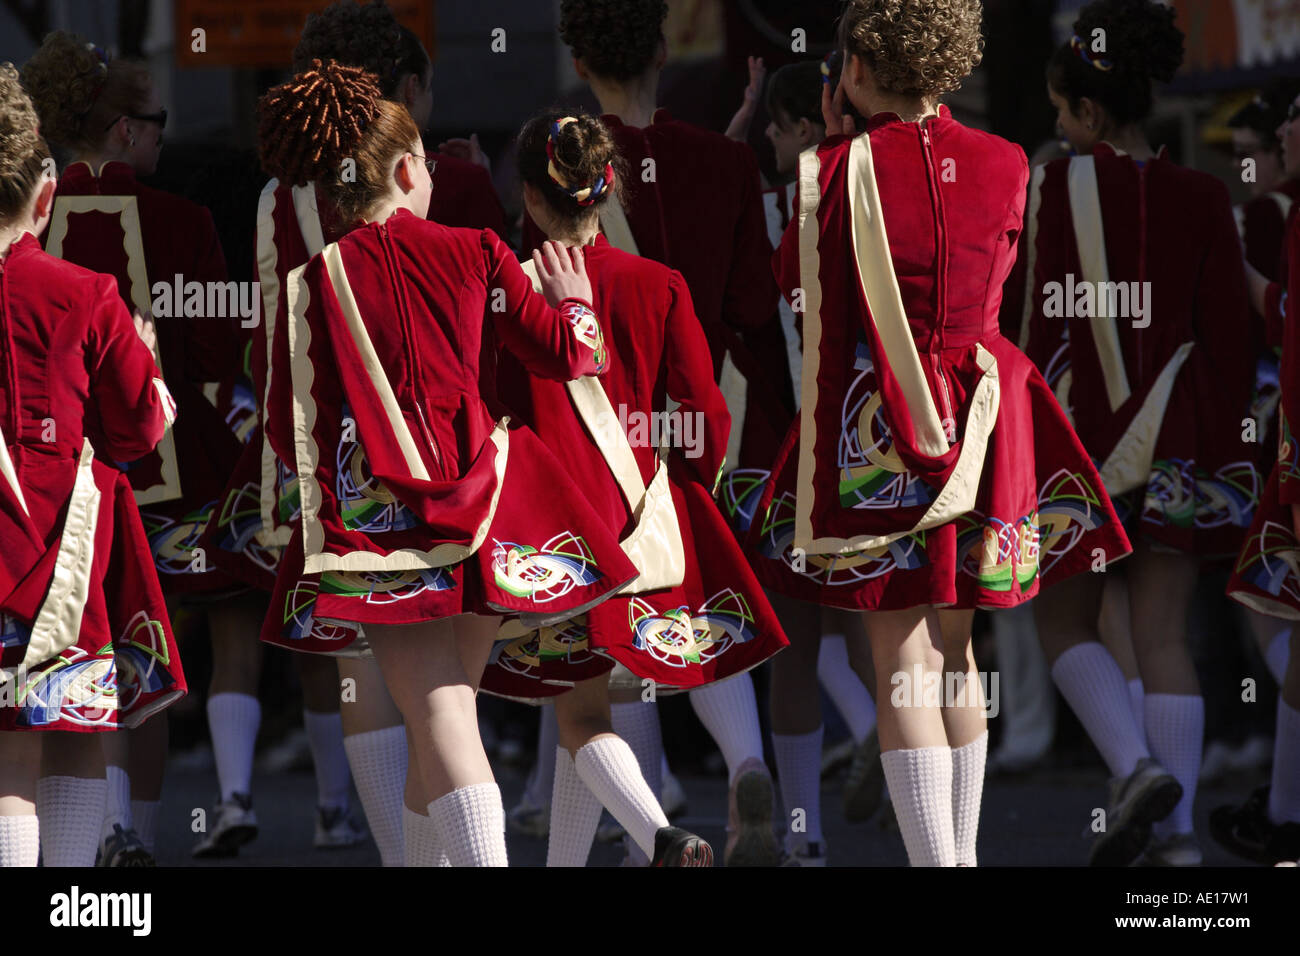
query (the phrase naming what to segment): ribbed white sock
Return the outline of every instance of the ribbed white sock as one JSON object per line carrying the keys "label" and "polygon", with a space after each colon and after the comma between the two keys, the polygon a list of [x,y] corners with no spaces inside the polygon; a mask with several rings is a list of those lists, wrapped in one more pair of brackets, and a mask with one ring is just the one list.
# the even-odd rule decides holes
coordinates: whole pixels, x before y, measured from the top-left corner
{"label": "ribbed white sock", "polygon": [[883,752],[881,756],[883,769],[888,782],[895,812],[911,865],[915,867],[953,866],[957,864],[952,809],[953,761],[951,749],[945,746]]}
{"label": "ribbed white sock", "polygon": [[952,794],[954,838],[956,853],[956,863],[973,867],[977,865],[976,846],[989,734],[985,731],[973,741],[960,747],[952,748],[953,787]]}
{"label": "ribbed white sock", "polygon": [[526,796],[534,806],[546,807],[551,798],[556,770],[558,739],[558,723],[554,705],[543,705],[540,714],[536,761],[527,781],[525,789]]}
{"label": "ribbed white sock", "polygon": [[402,802],[400,823],[403,847],[396,857],[399,862],[390,863],[385,860],[384,866],[429,867],[448,867],[452,865],[447,855],[440,846],[436,827],[431,817],[412,810]]}
{"label": "ribbed white sock", "polygon": [[1268,811],[1270,820],[1275,823],[1300,823],[1300,710],[1291,707],[1279,695],[1272,778]]}
{"label": "ribbed white sock", "polygon": [[1289,627],[1271,638],[1265,649],[1264,658],[1269,671],[1279,686],[1283,683],[1289,660],[1289,647],[1291,632]]}
{"label": "ribbed white sock", "polygon": [[130,781],[126,770],[116,765],[108,764],[105,769],[106,789],[105,807],[100,836],[101,842],[113,833],[114,825],[121,826],[124,831],[132,827],[132,810],[130,796]]}
{"label": "ribbed white sock", "polygon": [[61,776],[43,776],[37,781],[36,808],[40,820],[39,833],[44,865],[48,867],[90,867],[94,864],[104,812],[107,786],[104,778]]}
{"label": "ribbed white sock", "polygon": [[[786,817],[785,825],[787,832],[785,841],[786,851],[793,852],[796,847],[811,843],[821,843],[824,839],[821,826],[820,784],[824,727],[819,726],[814,732],[797,735],[771,735],[783,807]],[[803,819],[804,832],[791,832],[791,828],[797,810]]]}
{"label": "ribbed white sock", "polygon": [[1099,641],[1085,641],[1064,652],[1051,668],[1053,679],[1098,749],[1113,776],[1128,777],[1139,760],[1151,754],[1134,720],[1131,699],[1122,672],[1112,656]]}
{"label": "ribbed white sock", "polygon": [[261,718],[261,704],[255,696],[238,693],[221,693],[209,697],[206,706],[219,785],[223,801],[229,801],[234,792],[250,794],[254,751]]}
{"label": "ribbed white sock", "polygon": [[585,867],[598,826],[601,813],[601,802],[580,777],[573,757],[565,748],[557,747],[554,753],[553,791],[550,797],[550,823],[547,862],[547,867]]}
{"label": "ribbed white sock", "polygon": [[40,849],[38,817],[34,815],[0,816],[0,868],[13,867],[37,867]]}
{"label": "ribbed white sock", "polygon": [[1127,681],[1131,709],[1136,723],[1139,739],[1146,741],[1145,722],[1145,690],[1143,682],[1140,678],[1134,678]]}
{"label": "ribbed white sock", "polygon": [[404,726],[398,725],[343,737],[343,745],[369,827],[381,855],[382,865],[388,867],[403,867],[403,798],[408,766],[407,742]]}
{"label": "ribbed white sock", "polygon": [[339,808],[348,806],[351,780],[348,760],[344,745],[341,716],[339,712],[314,712],[304,709],[303,716],[313,758],[318,793],[317,806]]}
{"label": "ribbed white sock", "polygon": [[145,848],[151,855],[155,853],[156,844],[157,822],[160,805],[160,801],[131,800],[132,822],[141,841]]}
{"label": "ribbed white sock", "polygon": [[[635,755],[643,777],[653,794],[661,794],[663,785],[662,770],[664,762],[664,752],[657,708],[654,703],[636,701],[611,704],[611,720],[613,732],[626,743]],[[625,838],[625,844],[633,866],[648,866],[650,856],[643,853],[639,845],[630,838]]]}
{"label": "ribbed white sock", "polygon": [[482,783],[459,788],[430,803],[428,809],[436,831],[439,847],[445,852],[452,866],[492,866],[503,867],[508,865],[505,837],[505,817],[499,787],[494,783]]}
{"label": "ribbed white sock", "polygon": [[1170,815],[1153,826],[1154,835],[1163,839],[1175,834],[1193,832],[1193,807],[1201,763],[1204,725],[1204,699],[1198,695],[1150,694],[1145,696],[1147,734],[1152,756],[1183,786],[1183,797]]}
{"label": "ribbed white sock", "polygon": [[763,761],[762,735],[751,676],[746,672],[722,681],[691,690],[688,696],[696,715],[718,745],[728,768],[729,781],[733,783],[738,767],[751,758]]}
{"label": "ribbed white sock", "polygon": [[626,742],[616,736],[603,736],[590,741],[577,752],[574,763],[578,775],[590,790],[624,828],[648,861],[654,852],[655,833],[669,823],[652,789],[643,776],[638,760]]}
{"label": "ribbed white sock", "polygon": [[852,667],[849,659],[845,637],[840,634],[827,634],[822,637],[817,667],[818,679],[845,721],[855,743],[861,743],[876,726],[876,711],[873,699]]}

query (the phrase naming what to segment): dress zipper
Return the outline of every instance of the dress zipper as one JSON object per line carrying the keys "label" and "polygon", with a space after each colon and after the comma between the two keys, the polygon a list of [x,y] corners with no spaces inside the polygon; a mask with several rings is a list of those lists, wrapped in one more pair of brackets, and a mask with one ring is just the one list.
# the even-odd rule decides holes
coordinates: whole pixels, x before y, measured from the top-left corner
{"label": "dress zipper", "polygon": [[931,349],[928,357],[939,387],[943,409],[941,413],[946,439],[950,442],[955,441],[956,425],[950,392],[943,372],[939,354],[943,348],[943,326],[946,321],[946,275],[948,254],[946,233],[938,178],[936,174],[930,134],[927,126],[921,125],[920,134],[932,198],[932,209],[936,234],[937,271],[936,276],[936,316],[938,321],[931,337],[931,346],[938,339],[938,350]]}

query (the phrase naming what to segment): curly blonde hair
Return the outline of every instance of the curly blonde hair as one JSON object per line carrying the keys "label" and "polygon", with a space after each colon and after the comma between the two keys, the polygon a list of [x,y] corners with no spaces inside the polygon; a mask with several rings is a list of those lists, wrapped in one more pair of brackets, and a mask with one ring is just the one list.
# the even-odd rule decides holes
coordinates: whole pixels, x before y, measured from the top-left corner
{"label": "curly blonde hair", "polygon": [[982,5],[979,0],[850,0],[840,20],[840,43],[846,53],[856,55],[870,66],[881,89],[896,93],[934,97],[956,90],[982,59],[983,39],[981,32]]}
{"label": "curly blonde hair", "polygon": [[6,225],[23,211],[41,178],[50,155],[48,148],[40,134],[36,111],[21,85],[18,72],[10,62],[0,63],[0,225]]}

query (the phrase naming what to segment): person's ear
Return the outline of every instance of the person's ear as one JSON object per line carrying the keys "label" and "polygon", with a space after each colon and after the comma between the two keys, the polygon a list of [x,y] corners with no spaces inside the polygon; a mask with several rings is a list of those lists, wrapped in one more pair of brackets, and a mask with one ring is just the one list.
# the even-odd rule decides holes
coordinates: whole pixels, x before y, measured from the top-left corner
{"label": "person's ear", "polygon": [[590,74],[581,58],[574,57],[573,62],[575,71],[580,80],[586,83],[590,83]]}
{"label": "person's ear", "polygon": [[398,186],[403,193],[409,192],[415,188],[415,178],[412,164],[422,161],[408,151],[397,164],[395,171],[395,180]]}
{"label": "person's ear", "polygon": [[51,212],[57,185],[55,179],[42,177],[40,184],[36,192],[34,208],[34,217],[36,221],[41,221],[48,217]]}
{"label": "person's ear", "polygon": [[1083,97],[1079,102],[1077,117],[1090,132],[1098,132],[1101,128],[1104,121],[1104,114],[1100,104],[1091,98]]}
{"label": "person's ear", "polygon": [[654,68],[657,70],[662,70],[666,63],[668,54],[666,38],[661,35],[658,44],[654,61]]}
{"label": "person's ear", "polygon": [[865,61],[856,54],[850,53],[847,58],[846,65],[850,84],[853,88],[861,89],[867,86],[870,71]]}
{"label": "person's ear", "polygon": [[806,147],[813,141],[814,131],[813,124],[805,117],[801,117],[796,128],[796,136],[801,146]]}
{"label": "person's ear", "polygon": [[406,75],[401,84],[401,100],[408,110],[412,107],[416,99],[422,90],[420,79],[415,73],[410,73]]}

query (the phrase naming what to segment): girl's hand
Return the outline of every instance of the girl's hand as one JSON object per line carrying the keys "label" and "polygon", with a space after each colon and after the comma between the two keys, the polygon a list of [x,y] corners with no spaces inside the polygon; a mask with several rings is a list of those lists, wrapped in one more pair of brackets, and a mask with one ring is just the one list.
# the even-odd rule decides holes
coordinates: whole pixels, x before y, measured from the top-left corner
{"label": "girl's hand", "polygon": [[749,83],[745,89],[743,102],[731,120],[725,133],[728,138],[742,142],[747,141],[753,117],[756,110],[758,98],[761,93],[766,73],[766,69],[762,57],[748,57]]}
{"label": "girl's hand", "polygon": [[469,138],[456,138],[439,143],[437,152],[480,165],[490,172],[491,168],[490,159],[482,150],[475,134],[471,134]]}
{"label": "girl's hand", "polygon": [[569,249],[560,243],[548,240],[539,250],[534,250],[532,256],[546,300],[552,308],[557,308],[564,299],[579,299],[589,303],[592,301],[592,289],[585,267],[584,258],[580,248]]}
{"label": "girl's hand", "polygon": [[138,309],[133,312],[133,322],[136,333],[153,354],[156,354],[157,343],[155,326],[150,317],[144,316]]}
{"label": "girl's hand", "polygon": [[823,82],[822,99],[822,111],[828,137],[840,133],[851,136],[855,136],[857,132],[855,121],[851,115],[845,115],[843,111],[844,96],[843,75],[836,86],[833,96],[829,82]]}

